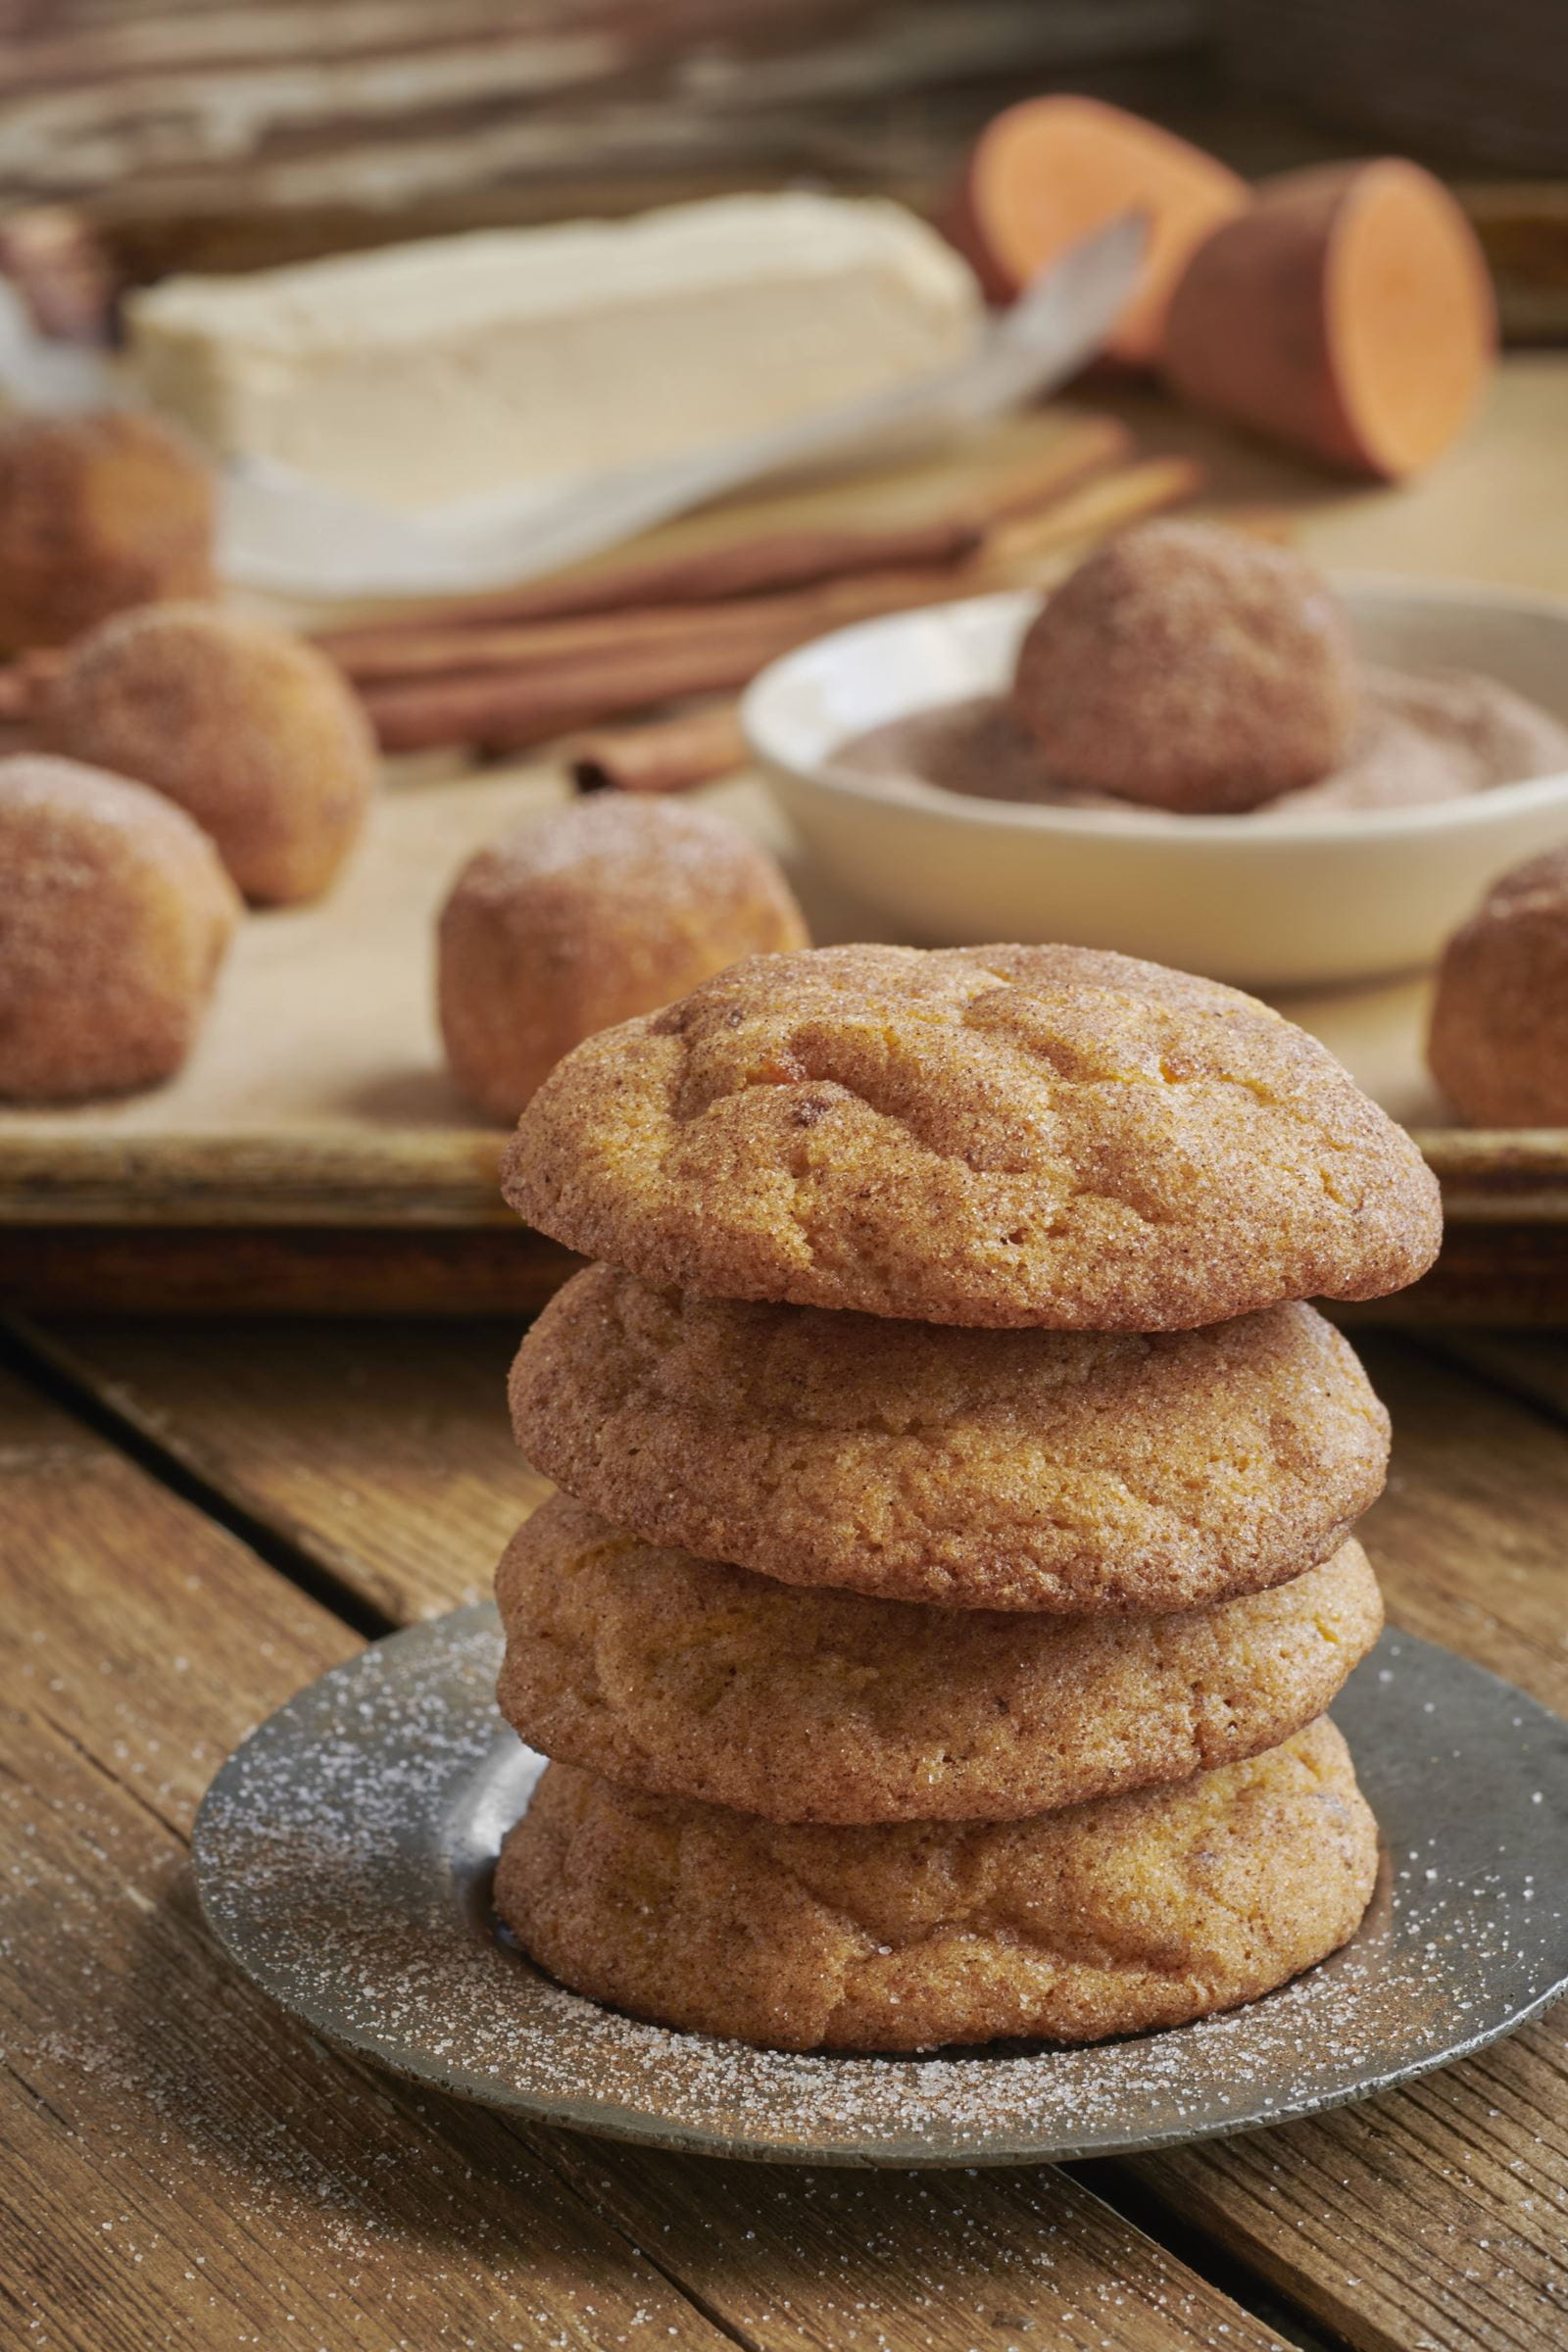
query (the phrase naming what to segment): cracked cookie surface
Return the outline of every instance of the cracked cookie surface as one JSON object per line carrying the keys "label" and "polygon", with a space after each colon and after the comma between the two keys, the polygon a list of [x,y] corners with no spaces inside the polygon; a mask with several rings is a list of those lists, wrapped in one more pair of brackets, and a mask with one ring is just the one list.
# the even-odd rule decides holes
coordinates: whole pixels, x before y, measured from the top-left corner
{"label": "cracked cookie surface", "polygon": [[1376,1638],[1383,1618],[1376,1578],[1355,1542],[1276,1591],[1191,1612],[1153,1617],[1029,1617],[884,1602],[846,1592],[796,1591],[745,1570],[639,1543],[563,1495],[535,1511],[509,1547],[496,1578],[507,1646],[497,1696],[504,1715],[532,1747],[636,1789],[705,1800],[784,1822],[847,1824],[933,1820],[1012,1820],[1218,1767],[1275,1745],[1324,1711]]}
{"label": "cracked cookie surface", "polygon": [[533,1957],[571,1989],[665,2025],[789,2049],[912,2050],[1021,2035],[1081,2042],[1176,2024],[1243,2004],[1286,1982],[1349,1939],[1376,1882],[1377,1836],[1341,1735],[1322,1718],[1266,1754],[1184,1782],[1012,1823],[789,1829],[689,1800],[634,1794],[571,1765],[551,1765],[503,1847],[495,1879],[496,1908]]}
{"label": "cracked cookie surface", "polygon": [[1383,1488],[1389,1422],[1348,1343],[1311,1308],[1295,1303],[1194,1332],[1156,1335],[964,1330],[803,1308],[702,1299],[601,1265],[578,1275],[556,1296],[522,1343],[510,1382],[514,1431],[532,1463],[619,1528],[786,1581],[960,1607],[1073,1611],[1184,1609],[1280,1582],[1332,1551]]}
{"label": "cracked cookie surface", "polygon": [[703,1295],[799,1303],[962,1325],[1145,1331],[1194,1327],[1299,1297],[1374,1298],[1409,1283],[1435,1258],[1442,1231],[1437,1186],[1415,1147],[1313,1038],[1239,991],[1112,954],[1059,947],[946,950],[856,946],[746,960],[664,1010],[590,1039],[556,1070],[524,1113],[506,1159],[505,1195],[521,1216],[565,1246]]}

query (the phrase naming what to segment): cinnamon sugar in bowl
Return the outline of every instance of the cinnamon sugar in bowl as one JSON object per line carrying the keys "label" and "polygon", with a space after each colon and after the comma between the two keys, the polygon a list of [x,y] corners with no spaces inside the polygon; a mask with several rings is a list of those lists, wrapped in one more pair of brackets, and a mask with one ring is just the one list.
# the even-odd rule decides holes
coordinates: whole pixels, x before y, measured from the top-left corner
{"label": "cinnamon sugar in bowl", "polygon": [[[742,708],[749,742],[819,873],[857,905],[859,934],[956,946],[1001,937],[1116,949],[1249,988],[1326,984],[1394,974],[1429,964],[1490,879],[1568,834],[1568,758],[1554,759],[1557,726],[1568,728],[1568,602],[1395,577],[1350,575],[1333,581],[1382,722],[1349,792],[1343,774],[1243,814],[1179,813],[1080,792],[1036,799],[1004,718],[975,725],[961,790],[899,767],[855,764],[861,738],[951,707],[995,713],[1040,598],[1015,592],[900,613],[840,630],[777,661],[753,683]],[[1448,728],[1469,769],[1446,797],[1408,798],[1403,773],[1413,728]],[[1503,749],[1494,711],[1459,692],[1451,673],[1496,684]],[[1539,769],[1521,781],[1488,781],[1510,757]],[[1536,706],[1533,741],[1518,701]]]}

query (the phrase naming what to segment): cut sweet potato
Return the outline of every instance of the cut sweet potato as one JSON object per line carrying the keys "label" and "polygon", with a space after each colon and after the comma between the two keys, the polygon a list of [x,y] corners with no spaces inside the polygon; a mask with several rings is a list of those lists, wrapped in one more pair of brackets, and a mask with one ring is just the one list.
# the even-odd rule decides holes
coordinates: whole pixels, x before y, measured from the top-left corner
{"label": "cut sweet potato", "polygon": [[948,232],[975,269],[990,298],[1007,301],[1072,243],[1123,212],[1138,211],[1148,220],[1150,242],[1139,283],[1106,348],[1122,361],[1145,366],[1156,358],[1168,296],[1190,254],[1211,230],[1249,205],[1250,189],[1232,171],[1173,134],[1121,109],[1085,96],[1051,95],[1013,105],[989,123],[972,151],[946,223]]}
{"label": "cut sweet potato", "polygon": [[1494,300],[1480,246],[1457,203],[1432,175],[1406,161],[1386,160],[1299,171],[1263,183],[1251,210],[1216,229],[1196,252],[1174,293],[1166,320],[1163,366],[1173,388],[1199,405],[1335,465],[1392,480],[1422,470],[1457,437],[1487,381],[1495,349]]}

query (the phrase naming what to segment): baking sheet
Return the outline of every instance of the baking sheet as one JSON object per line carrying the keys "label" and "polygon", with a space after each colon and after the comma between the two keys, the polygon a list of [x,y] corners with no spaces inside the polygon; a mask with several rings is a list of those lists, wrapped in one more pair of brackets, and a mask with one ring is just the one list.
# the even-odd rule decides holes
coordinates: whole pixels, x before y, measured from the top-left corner
{"label": "baking sheet", "polygon": [[[436,916],[456,872],[479,846],[570,797],[563,768],[549,761],[460,775],[405,774],[389,784],[350,865],[332,897],[313,907],[260,911],[241,925],[208,1021],[185,1069],[165,1087],[122,1100],[55,1109],[0,1109],[0,1175],[8,1145],[24,1139],[289,1138],[345,1128],[394,1144],[401,1134],[462,1131],[486,1124],[466,1106],[446,1074],[434,1007]],[[1282,1008],[1325,1039],[1370,1093],[1406,1123],[1443,1123],[1443,1108],[1421,1071],[1419,1047],[1428,984],[1415,981],[1276,999]],[[788,838],[761,782],[749,776],[696,795],[776,849],[787,854]],[[792,873],[817,941],[887,937],[886,928],[798,870]]]}

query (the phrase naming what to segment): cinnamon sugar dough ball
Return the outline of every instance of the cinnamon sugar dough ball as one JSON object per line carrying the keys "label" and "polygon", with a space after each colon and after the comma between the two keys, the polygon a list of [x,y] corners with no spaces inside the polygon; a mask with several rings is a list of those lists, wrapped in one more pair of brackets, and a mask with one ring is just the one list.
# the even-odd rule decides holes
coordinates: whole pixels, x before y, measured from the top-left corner
{"label": "cinnamon sugar dough ball", "polygon": [[157,419],[127,411],[64,416],[24,415],[0,424],[0,645],[10,650],[65,644],[112,613],[152,601],[213,594],[214,484],[208,464],[183,434]]}
{"label": "cinnamon sugar dough ball", "polygon": [[0,1096],[28,1101],[61,1101],[127,1091],[163,1081],[181,1066],[197,1034],[215,979],[241,911],[238,898],[210,840],[180,808],[141,785],[69,760],[29,755],[0,760]]}
{"label": "cinnamon sugar dough ball", "polygon": [[1325,581],[1294,554],[1201,522],[1160,522],[1121,534],[1090,555],[1046,603],[1020,647],[1011,700],[1055,778],[1173,811],[1241,811],[1322,778],[1347,757],[1361,704],[1357,667],[1345,623]]}
{"label": "cinnamon sugar dough ball", "polygon": [[443,909],[439,927],[439,1012],[449,1062],[460,1088],[482,1110],[499,1121],[514,1119],[558,1061],[585,1038],[669,1003],[739,958],[807,946],[805,922],[777,863],[737,826],[708,809],[616,797],[596,797],[524,823],[481,851],[463,868]]}
{"label": "cinnamon sugar dough ball", "polygon": [[1568,846],[1523,862],[1495,883],[1475,914],[1450,938],[1442,959],[1430,1028],[1428,1057],[1433,1076],[1463,1119],[1474,1126],[1568,1126]]}
{"label": "cinnamon sugar dough ball", "polygon": [[212,838],[240,891],[255,903],[286,904],[314,900],[328,888],[359,833],[377,776],[374,742],[363,708],[335,668],[315,648],[289,633],[210,605],[172,604],[146,607],[104,623],[73,650],[48,699],[42,724],[51,748],[148,783],[186,809]]}

